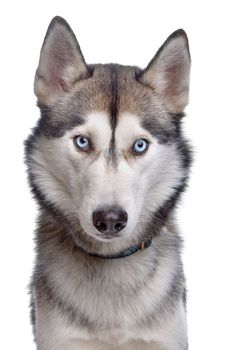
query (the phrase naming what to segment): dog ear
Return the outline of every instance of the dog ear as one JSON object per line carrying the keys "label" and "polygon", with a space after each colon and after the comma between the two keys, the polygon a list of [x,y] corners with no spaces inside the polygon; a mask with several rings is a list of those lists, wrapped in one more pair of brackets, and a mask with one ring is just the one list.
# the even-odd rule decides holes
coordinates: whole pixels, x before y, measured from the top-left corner
{"label": "dog ear", "polygon": [[190,65],[191,63],[187,36],[184,30],[180,29],[169,36],[165,42],[139,78],[140,82],[153,88],[160,97],[170,113],[180,114],[188,103],[189,85]]}
{"label": "dog ear", "polygon": [[34,90],[39,102],[45,105],[50,105],[54,103],[62,93],[70,91],[74,85],[78,80],[86,78],[89,76],[89,72],[75,35],[66,21],[60,17],[54,17],[49,26],[41,50],[39,64],[36,72],[34,84]]}

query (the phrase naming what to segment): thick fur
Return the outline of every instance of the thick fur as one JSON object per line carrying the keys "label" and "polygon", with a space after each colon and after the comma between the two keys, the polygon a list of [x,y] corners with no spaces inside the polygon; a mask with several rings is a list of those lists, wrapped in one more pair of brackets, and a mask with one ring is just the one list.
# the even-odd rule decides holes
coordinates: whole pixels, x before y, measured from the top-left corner
{"label": "thick fur", "polygon": [[[32,301],[32,318],[38,350],[129,350],[133,349],[164,350],[187,350],[187,340],[185,308],[185,283],[181,260],[181,241],[174,223],[174,208],[186,186],[190,161],[190,149],[181,132],[181,122],[184,107],[187,103],[190,62],[187,37],[182,29],[171,35],[145,70],[133,67],[110,64],[87,65],[72,30],[63,19],[56,17],[51,23],[45,38],[35,79],[35,91],[41,111],[41,118],[26,142],[26,158],[30,184],[39,206],[40,212],[36,234],[37,260],[31,285]],[[127,226],[117,236],[107,240],[95,228],[92,221],[92,213],[97,208],[108,207],[121,206],[128,214]],[[88,253],[105,255],[118,253],[134,244],[148,240],[153,239],[150,247],[124,258],[110,260],[92,256]],[[85,135],[92,141],[89,151],[78,151],[73,142],[76,135]],[[132,147],[136,139],[146,139],[150,143],[147,152],[141,156],[133,154]]]}

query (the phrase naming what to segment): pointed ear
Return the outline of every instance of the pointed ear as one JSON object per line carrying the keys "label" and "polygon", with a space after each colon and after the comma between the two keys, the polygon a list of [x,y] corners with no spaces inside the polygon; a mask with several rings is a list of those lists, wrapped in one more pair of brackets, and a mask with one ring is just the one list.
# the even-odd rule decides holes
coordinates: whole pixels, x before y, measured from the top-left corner
{"label": "pointed ear", "polygon": [[34,84],[34,90],[39,102],[45,105],[50,105],[54,103],[61,94],[71,90],[75,83],[79,80],[89,76],[89,72],[83,56],[76,38],[73,32],[66,21],[60,17],[54,17],[48,28],[40,54],[39,65],[36,72]]}
{"label": "pointed ear", "polygon": [[188,102],[190,66],[191,63],[187,36],[184,30],[180,29],[173,33],[168,38],[159,50],[148,66],[139,78],[140,82],[153,88],[160,97],[170,113],[181,113],[184,109]]}

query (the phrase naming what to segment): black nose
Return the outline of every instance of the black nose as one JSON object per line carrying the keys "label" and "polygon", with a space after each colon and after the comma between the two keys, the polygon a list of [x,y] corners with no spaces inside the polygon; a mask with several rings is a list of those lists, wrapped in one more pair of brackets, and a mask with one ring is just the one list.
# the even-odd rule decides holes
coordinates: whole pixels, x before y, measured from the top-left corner
{"label": "black nose", "polygon": [[120,231],[126,226],[128,217],[127,212],[121,209],[122,208],[113,207],[111,208],[106,208],[94,211],[93,214],[93,223],[97,230],[105,234],[114,234]]}

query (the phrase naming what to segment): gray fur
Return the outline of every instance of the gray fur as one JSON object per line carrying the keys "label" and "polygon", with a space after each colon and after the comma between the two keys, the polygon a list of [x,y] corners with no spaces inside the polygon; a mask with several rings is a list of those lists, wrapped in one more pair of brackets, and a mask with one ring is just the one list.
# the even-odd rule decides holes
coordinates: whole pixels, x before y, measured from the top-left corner
{"label": "gray fur", "polygon": [[[35,90],[41,112],[41,118],[33,133],[26,142],[26,153],[30,185],[39,204],[40,212],[36,234],[37,260],[31,284],[32,304],[32,320],[35,330],[35,338],[38,350],[130,350],[134,349],[163,350],[187,350],[187,341],[185,310],[185,281],[180,254],[182,243],[174,223],[174,209],[187,183],[190,160],[190,149],[182,135],[180,122],[187,100],[190,59],[187,38],[183,31],[179,31],[171,36],[145,70],[134,67],[115,65],[87,65],[74,35],[67,23],[62,18],[54,18],[49,28],[41,52],[40,60],[35,79]],[[128,235],[123,232],[120,239],[106,242],[99,240],[82,226],[82,218],[77,214],[88,190],[93,184],[86,173],[80,177],[84,168],[88,171],[93,164],[104,164],[104,173],[93,173],[92,178],[106,176],[107,181],[114,179],[111,195],[116,202],[118,182],[124,181],[120,169],[122,164],[131,170],[139,160],[127,145],[123,152],[117,147],[117,128],[125,120],[130,120],[131,116],[137,127],[148,133],[166,155],[168,164],[162,159],[153,177],[148,173],[151,183],[142,201],[143,205],[134,230]],[[108,146],[103,152],[93,143],[92,147],[79,162],[74,157],[67,166],[60,145],[65,147],[70,134],[76,127],[84,127],[90,122],[89,117],[92,112],[108,116],[111,133]],[[152,239],[151,247],[120,259],[102,259],[88,254],[117,254],[125,248]],[[140,180],[141,175],[136,174],[137,183],[131,186],[136,191],[143,184]],[[150,165],[145,162],[144,174]],[[125,186],[118,188],[125,195]],[[160,71],[160,79],[155,75]],[[93,187],[90,197],[95,193]],[[168,183],[165,189],[163,183]]]}

